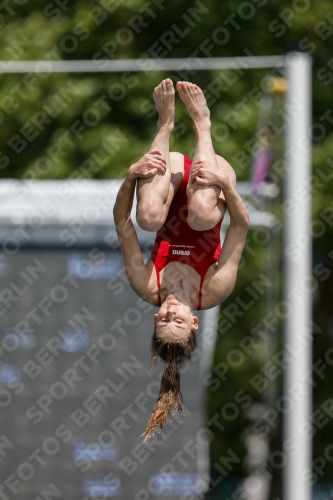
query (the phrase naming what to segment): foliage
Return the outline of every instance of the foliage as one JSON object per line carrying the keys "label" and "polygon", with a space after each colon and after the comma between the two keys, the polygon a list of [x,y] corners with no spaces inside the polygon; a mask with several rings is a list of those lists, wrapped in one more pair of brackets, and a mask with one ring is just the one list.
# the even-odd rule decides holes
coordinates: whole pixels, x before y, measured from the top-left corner
{"label": "foliage", "polygon": [[[332,343],[332,284],[333,258],[331,250],[333,220],[330,212],[323,214],[332,204],[333,178],[332,172],[333,160],[331,152],[333,119],[329,105],[332,88],[332,49],[328,42],[332,21],[332,4],[327,0],[319,2],[288,2],[284,0],[241,2],[235,0],[226,2],[175,0],[143,0],[94,2],[85,0],[44,4],[36,0],[14,3],[10,9],[3,9],[1,19],[0,60],[14,60],[93,59],[102,66],[104,59],[122,59],[150,58],[150,64],[154,65],[153,54],[165,58],[181,57],[192,58],[283,54],[295,50],[308,52],[313,58],[313,128],[313,163],[314,181],[313,218],[322,223],[313,226],[314,248],[314,269],[317,274],[317,286],[314,293],[314,322],[323,330],[314,340],[314,361],[325,356]],[[211,109],[215,150],[234,166],[238,180],[248,180],[251,163],[251,141],[255,133],[259,104],[258,96],[266,92],[263,82],[267,74],[264,70],[231,70],[227,72],[202,71],[164,73],[147,71],[134,73],[48,74],[46,65],[45,72],[27,75],[3,75],[0,91],[0,129],[0,177],[43,178],[91,177],[102,179],[122,177],[128,166],[147,150],[154,134],[156,115],[152,99],[152,89],[164,77],[189,80],[204,88]],[[259,395],[249,381],[267,360],[263,341],[252,355],[246,355],[242,364],[229,369],[226,381],[209,393],[209,418],[216,414],[242,390],[257,404],[273,404],[266,393]],[[224,432],[215,428],[211,454],[213,465],[230,447],[244,460],[234,473],[245,474],[246,438],[253,421],[249,411],[241,410],[236,420],[223,420]],[[270,299],[264,304],[266,293],[247,313],[236,319],[231,329],[224,333],[222,326],[217,345],[214,366],[224,361],[232,349],[238,349],[241,341],[273,305]],[[250,231],[248,245],[254,253],[245,250],[243,267],[240,271],[235,291],[223,305],[220,315],[239,298],[244,301],[248,300],[246,289],[266,269],[270,243],[262,245],[254,242]],[[191,155],[195,144],[192,126],[182,104],[178,98],[176,113],[176,125],[171,148]],[[330,395],[331,389],[328,381],[333,370],[332,363],[325,372],[326,378],[316,380],[314,408],[318,408]],[[316,436],[314,456],[321,454],[329,442],[333,427],[331,415],[328,423]],[[275,297],[279,297],[279,273],[282,255],[280,231],[274,244]],[[275,156],[276,161],[282,154],[281,145],[283,134],[281,130]],[[326,465],[324,479],[332,476],[332,463]],[[228,118],[234,109],[239,109],[239,117],[233,122]],[[276,380],[276,398],[280,393],[281,377]],[[280,333],[275,350],[282,346],[281,328],[277,325]],[[239,150],[246,152],[244,161],[239,160]],[[279,215],[279,199],[274,208]],[[273,442],[272,446],[281,446],[281,441]],[[274,493],[282,495],[278,487]],[[93,160],[87,168],[87,159]]]}

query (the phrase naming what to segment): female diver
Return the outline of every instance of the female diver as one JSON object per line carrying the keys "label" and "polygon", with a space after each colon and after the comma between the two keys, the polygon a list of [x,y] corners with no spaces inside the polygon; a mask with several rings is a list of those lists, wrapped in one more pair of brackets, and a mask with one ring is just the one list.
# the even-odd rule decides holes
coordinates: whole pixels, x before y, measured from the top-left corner
{"label": "female diver", "polygon": [[[236,179],[234,171],[227,161],[214,153],[211,137],[210,113],[203,92],[197,85],[187,82],[178,82],[176,86],[180,97],[193,121],[196,139],[193,161],[178,152],[169,152],[169,140],[174,124],[175,102],[175,90],[171,79],[165,79],[154,90],[153,96],[158,113],[157,132],[149,152],[129,168],[125,179],[119,190],[114,208],[114,218],[130,285],[137,294],[148,302],[159,307],[158,313],[154,315],[154,328],[151,344],[152,354],[149,375],[158,356],[166,363],[162,377],[159,396],[144,433],[144,441],[153,438],[156,428],[163,429],[169,416],[172,421],[182,410],[182,396],[180,390],[180,367],[184,361],[189,360],[197,344],[198,318],[192,314],[194,310],[213,308],[225,300],[234,288],[239,263],[245,242],[249,220],[248,212],[236,190]],[[144,264],[142,253],[130,215],[136,188],[137,199],[136,216],[138,224],[143,230],[157,232],[151,258]],[[230,216],[230,224],[225,237],[222,252],[220,242],[220,227],[226,208]]]}

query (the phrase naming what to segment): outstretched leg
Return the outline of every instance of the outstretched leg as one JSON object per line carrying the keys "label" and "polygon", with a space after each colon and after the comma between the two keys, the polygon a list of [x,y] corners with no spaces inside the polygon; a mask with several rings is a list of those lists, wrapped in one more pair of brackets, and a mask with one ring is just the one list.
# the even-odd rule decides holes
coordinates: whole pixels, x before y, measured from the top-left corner
{"label": "outstretched leg", "polygon": [[159,150],[166,161],[166,171],[163,176],[159,171],[153,176],[146,179],[138,179],[137,186],[137,222],[142,229],[149,231],[157,231],[163,224],[166,218],[173,195],[171,179],[171,170],[169,148],[170,135],[173,129],[174,123],[175,103],[175,92],[172,80],[166,79],[161,82],[154,90],[153,96],[159,116],[156,135],[151,146],[151,150]]}
{"label": "outstretched leg", "polygon": [[[209,161],[217,168],[225,169],[232,183],[235,185],[235,177],[233,169],[222,157],[215,155],[212,143],[211,132],[210,112],[207,106],[206,100],[201,89],[197,85],[187,82],[177,82],[177,89],[181,98],[185,104],[192,119],[196,137],[196,145],[193,160]],[[195,182],[189,182],[187,189],[188,203],[188,222],[191,227],[196,230],[208,230],[215,226],[225,213],[226,207],[221,189],[215,185],[204,186]]]}

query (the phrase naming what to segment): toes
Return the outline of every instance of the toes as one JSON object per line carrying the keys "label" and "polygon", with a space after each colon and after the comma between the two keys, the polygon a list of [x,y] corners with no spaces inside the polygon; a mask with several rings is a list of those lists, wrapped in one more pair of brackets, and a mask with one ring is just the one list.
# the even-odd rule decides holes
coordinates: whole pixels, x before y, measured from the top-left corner
{"label": "toes", "polygon": [[186,90],[188,94],[192,94],[193,92],[193,84],[190,82],[186,82]]}
{"label": "toes", "polygon": [[159,91],[163,93],[170,93],[170,91],[174,91],[174,88],[172,80],[168,78],[161,81],[159,85],[153,90],[158,91]]}
{"label": "toes", "polygon": [[171,79],[166,79],[165,81],[166,89],[169,90],[169,91],[174,89],[173,83]]}
{"label": "toes", "polygon": [[189,82],[185,82],[184,89],[184,93],[185,91],[187,95],[188,94],[190,93],[190,89]]}
{"label": "toes", "polygon": [[184,96],[182,97],[189,97],[200,92],[200,88],[196,85],[190,82],[184,81],[178,81],[176,85],[178,92]]}

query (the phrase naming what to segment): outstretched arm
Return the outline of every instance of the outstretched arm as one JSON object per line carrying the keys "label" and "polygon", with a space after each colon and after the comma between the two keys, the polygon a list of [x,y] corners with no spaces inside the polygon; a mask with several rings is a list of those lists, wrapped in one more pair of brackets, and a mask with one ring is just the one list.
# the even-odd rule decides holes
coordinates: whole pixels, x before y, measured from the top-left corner
{"label": "outstretched arm", "polygon": [[144,263],[142,253],[135,229],[131,218],[131,214],[137,178],[146,178],[155,174],[158,170],[164,173],[165,169],[163,166],[164,162],[159,151],[153,150],[146,154],[136,163],[130,167],[117,195],[113,211],[116,228],[119,241],[123,254],[127,276],[132,287],[140,296],[146,291],[149,278]]}
{"label": "outstretched arm", "polygon": [[235,285],[238,267],[245,242],[249,223],[249,214],[241,198],[231,183],[226,173],[216,168],[211,163],[198,161],[192,169],[191,175],[196,178],[197,183],[207,185],[214,184],[220,187],[223,192],[230,217],[230,224],[225,237],[221,254],[218,263],[216,271],[209,284],[208,295],[212,301],[218,303],[223,301],[232,291]]}

